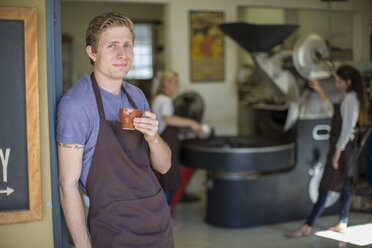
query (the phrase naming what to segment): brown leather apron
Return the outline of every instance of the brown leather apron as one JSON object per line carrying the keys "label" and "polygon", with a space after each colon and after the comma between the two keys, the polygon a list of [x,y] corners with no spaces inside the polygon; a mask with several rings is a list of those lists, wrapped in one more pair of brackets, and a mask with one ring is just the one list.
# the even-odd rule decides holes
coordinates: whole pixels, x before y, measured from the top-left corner
{"label": "brown leather apron", "polygon": [[[93,248],[140,247],[149,247],[174,248],[173,234],[170,215],[164,194],[151,168],[146,143],[142,133],[135,130],[122,130],[120,122],[106,121],[102,100],[98,86],[93,74],[91,78],[100,117],[100,125],[98,137],[86,185],[87,192],[90,199],[90,204],[88,218],[88,224],[91,236]],[[133,107],[137,108],[133,100],[123,86],[122,88]]]}
{"label": "brown leather apron", "polygon": [[340,108],[340,104],[334,104],[334,112],[331,124],[330,141],[329,150],[322,179],[320,183],[320,188],[324,190],[328,190],[340,192],[345,181],[346,177],[352,166],[352,156],[354,151],[355,143],[354,141],[349,141],[344,149],[341,153],[339,160],[339,167],[337,170],[333,168],[332,163],[332,158],[334,154],[336,148],[336,144],[341,131],[342,123]]}
{"label": "brown leather apron", "polygon": [[172,155],[171,162],[171,167],[167,173],[159,175],[159,181],[164,191],[177,190],[181,185],[180,161],[180,143],[178,139],[178,128],[171,126],[167,126],[165,130],[161,134],[161,136],[166,143],[167,143],[171,150]]}

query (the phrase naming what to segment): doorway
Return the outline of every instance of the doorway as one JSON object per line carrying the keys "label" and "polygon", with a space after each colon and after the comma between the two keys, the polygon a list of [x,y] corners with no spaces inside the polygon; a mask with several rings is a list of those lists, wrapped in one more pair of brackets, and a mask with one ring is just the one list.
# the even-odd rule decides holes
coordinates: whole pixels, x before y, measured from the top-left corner
{"label": "doorway", "polygon": [[85,74],[89,74],[92,69],[85,51],[85,31],[90,20],[95,16],[101,13],[111,11],[118,11],[129,16],[136,23],[144,23],[150,25],[152,30],[153,35],[151,39],[153,57],[151,62],[153,71],[152,77],[142,78],[134,78],[128,79],[129,82],[135,84],[144,91],[145,95],[149,98],[151,89],[151,81],[157,70],[164,69],[164,30],[163,26],[164,14],[164,4],[150,4],[91,2],[65,2],[61,3],[61,0],[46,0],[47,55],[49,127],[51,168],[52,196],[53,227],[54,239],[54,247],[59,248],[65,248],[72,247],[69,241],[69,235],[62,211],[60,206],[59,197],[57,146],[55,138],[56,116],[56,106],[61,96],[80,78]]}

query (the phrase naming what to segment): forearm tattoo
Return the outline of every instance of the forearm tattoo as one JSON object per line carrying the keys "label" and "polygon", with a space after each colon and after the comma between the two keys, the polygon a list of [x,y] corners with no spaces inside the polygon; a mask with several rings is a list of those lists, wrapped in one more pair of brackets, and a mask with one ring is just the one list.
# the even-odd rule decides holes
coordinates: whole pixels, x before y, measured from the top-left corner
{"label": "forearm tattoo", "polygon": [[72,145],[66,144],[59,142],[58,141],[58,146],[65,148],[73,149],[80,150],[78,149],[83,149],[84,146],[82,145],[77,145],[79,144],[75,145]]}

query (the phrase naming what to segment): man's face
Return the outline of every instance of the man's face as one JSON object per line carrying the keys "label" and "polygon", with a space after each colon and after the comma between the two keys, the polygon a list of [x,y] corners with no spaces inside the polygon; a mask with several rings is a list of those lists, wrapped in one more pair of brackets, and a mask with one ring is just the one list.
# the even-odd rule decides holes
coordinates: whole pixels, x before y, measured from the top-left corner
{"label": "man's face", "polygon": [[87,50],[89,57],[95,62],[94,67],[95,73],[99,73],[104,77],[110,80],[122,80],[126,76],[130,69],[133,61],[133,46],[132,35],[129,28],[123,26],[121,27],[115,27],[109,28],[101,34],[98,44],[96,52],[88,52],[91,48]]}

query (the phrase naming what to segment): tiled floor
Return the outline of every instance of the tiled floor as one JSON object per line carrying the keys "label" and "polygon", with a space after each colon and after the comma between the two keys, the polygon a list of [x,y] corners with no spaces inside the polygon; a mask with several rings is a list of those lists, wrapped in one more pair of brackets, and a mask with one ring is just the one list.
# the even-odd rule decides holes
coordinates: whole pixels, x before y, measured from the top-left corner
{"label": "tiled floor", "polygon": [[[174,214],[174,218],[180,222],[180,226],[175,231],[176,248],[244,248],[248,247],[259,248],[269,247],[282,248],[300,247],[305,248],[354,247],[372,247],[372,245],[366,245],[360,246],[314,235],[317,231],[324,231],[328,227],[336,223],[338,218],[337,216],[329,216],[321,217],[316,223],[313,229],[313,234],[309,237],[297,239],[289,239],[284,236],[285,233],[296,228],[303,223],[303,220],[285,223],[248,228],[235,229],[223,228],[210,225],[204,221],[205,213],[205,195],[200,177],[197,175],[193,180],[198,186],[191,185],[192,192],[198,194],[203,199],[196,203],[184,203],[177,205]],[[349,226],[372,223],[372,213],[351,212]],[[372,231],[362,235],[370,235],[372,241]]]}

